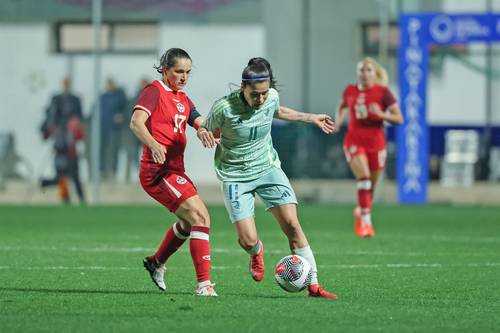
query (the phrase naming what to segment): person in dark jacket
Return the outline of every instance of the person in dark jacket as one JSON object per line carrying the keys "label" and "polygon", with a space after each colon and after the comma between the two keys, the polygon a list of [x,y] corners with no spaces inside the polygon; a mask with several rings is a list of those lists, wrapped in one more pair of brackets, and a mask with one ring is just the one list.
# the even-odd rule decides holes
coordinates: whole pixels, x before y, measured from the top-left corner
{"label": "person in dark jacket", "polygon": [[115,84],[114,79],[108,79],[106,83],[106,91],[100,96],[101,110],[101,136],[100,155],[101,159],[100,170],[104,178],[115,178],[117,169],[118,160],[118,156],[121,145],[122,130],[125,122],[125,110],[127,106],[127,99],[123,90]]}
{"label": "person in dark jacket", "polygon": [[46,111],[46,118],[42,124],[41,131],[44,139],[53,139],[55,155],[54,163],[56,172],[56,176],[51,179],[42,179],[41,184],[42,188],[49,186],[58,185],[59,189],[59,196],[64,203],[70,203],[70,196],[68,186],[68,178],[72,178],[80,203],[85,203],[85,198],[79,174],[77,142],[84,138],[85,132],[82,123],[82,114],[80,98],[71,93],[71,82],[69,78],[64,78],[63,83],[63,92],[52,97],[50,104]]}

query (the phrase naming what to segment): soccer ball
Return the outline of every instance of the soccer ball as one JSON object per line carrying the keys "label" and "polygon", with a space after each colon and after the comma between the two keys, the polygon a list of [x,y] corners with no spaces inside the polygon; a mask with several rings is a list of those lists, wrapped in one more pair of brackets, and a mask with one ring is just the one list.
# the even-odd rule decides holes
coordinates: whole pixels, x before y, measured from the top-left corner
{"label": "soccer ball", "polygon": [[274,274],[276,281],[281,288],[288,292],[298,292],[303,290],[310,285],[312,277],[312,272],[311,267],[308,261],[299,255],[289,255],[279,260],[275,268]]}

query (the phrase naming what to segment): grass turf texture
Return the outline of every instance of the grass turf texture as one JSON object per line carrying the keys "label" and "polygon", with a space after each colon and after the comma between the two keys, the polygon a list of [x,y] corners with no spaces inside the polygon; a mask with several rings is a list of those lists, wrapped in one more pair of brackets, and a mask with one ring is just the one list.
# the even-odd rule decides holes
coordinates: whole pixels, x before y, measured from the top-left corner
{"label": "grass turf texture", "polygon": [[217,283],[218,298],[193,297],[195,279],[187,242],[168,262],[167,293],[162,293],[154,287],[142,265],[142,258],[154,250],[175,218],[161,207],[0,207],[0,332],[143,332],[147,331],[188,332],[348,332],[369,331],[395,332],[498,331],[500,322],[500,207],[417,206],[377,206],[374,215],[377,234],[374,239],[355,239],[352,230],[352,206],[301,205],[298,210],[302,225],[316,254],[320,280],[328,290],[334,290],[340,298],[336,301],[306,298],[305,293],[287,294],[274,283],[273,270],[276,261],[289,253],[287,241],[270,214],[258,208],[257,227],[265,246],[266,276],[261,284],[254,282],[247,273],[248,257],[238,246],[233,229],[222,207],[210,207],[212,218],[212,277]]}

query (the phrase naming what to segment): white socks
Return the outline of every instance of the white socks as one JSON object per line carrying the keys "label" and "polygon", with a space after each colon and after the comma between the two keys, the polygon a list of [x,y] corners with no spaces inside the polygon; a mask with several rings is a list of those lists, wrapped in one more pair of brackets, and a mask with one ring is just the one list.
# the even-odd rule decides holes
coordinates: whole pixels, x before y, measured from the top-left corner
{"label": "white socks", "polygon": [[361,216],[361,220],[363,225],[370,225],[372,224],[371,217],[371,213],[369,211],[366,213],[362,213]]}
{"label": "white socks", "polygon": [[260,253],[261,249],[261,244],[260,239],[253,247],[247,250],[246,248],[245,251],[250,255],[256,255]]}
{"label": "white socks", "polygon": [[310,247],[311,246],[307,246],[302,248],[293,249],[293,253],[298,255],[304,258],[308,261],[311,266],[312,276],[311,284],[316,284],[318,283],[317,272],[317,267],[315,259],[312,251]]}

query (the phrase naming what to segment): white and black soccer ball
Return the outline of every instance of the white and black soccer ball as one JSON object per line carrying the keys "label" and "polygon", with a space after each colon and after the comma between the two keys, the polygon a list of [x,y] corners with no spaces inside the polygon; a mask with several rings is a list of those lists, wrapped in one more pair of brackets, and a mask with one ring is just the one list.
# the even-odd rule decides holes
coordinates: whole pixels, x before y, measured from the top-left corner
{"label": "white and black soccer ball", "polygon": [[274,275],[279,286],[287,292],[298,292],[303,290],[310,285],[312,277],[312,270],[308,261],[299,255],[289,255],[279,260],[275,268]]}

